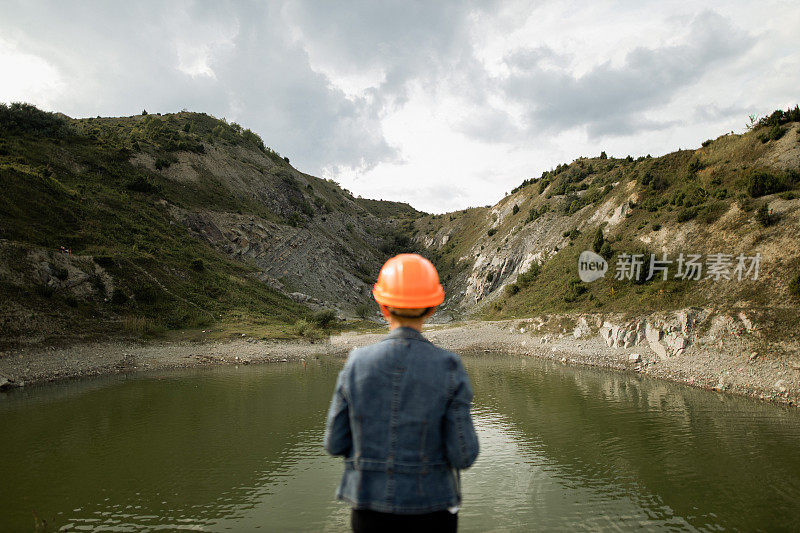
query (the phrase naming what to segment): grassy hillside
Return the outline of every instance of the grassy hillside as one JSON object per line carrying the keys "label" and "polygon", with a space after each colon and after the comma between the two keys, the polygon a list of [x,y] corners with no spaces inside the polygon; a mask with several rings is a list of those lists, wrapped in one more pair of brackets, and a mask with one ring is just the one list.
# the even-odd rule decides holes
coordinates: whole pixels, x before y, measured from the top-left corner
{"label": "grassy hillside", "polygon": [[[0,106],[0,249],[0,284],[6,297],[0,303],[0,342],[6,344],[22,341],[115,334],[145,335],[187,328],[212,328],[288,337],[307,331],[304,323],[327,305],[323,299],[309,308],[285,296],[293,290],[305,290],[305,267],[290,268],[291,264],[308,265],[312,256],[333,258],[324,268],[351,270],[350,284],[369,282],[380,263],[402,243],[395,220],[417,215],[408,204],[356,199],[333,182],[302,174],[251,131],[199,113],[76,120],[23,105]],[[274,240],[274,249],[262,246],[247,231],[260,227]],[[315,239],[319,246],[297,246],[304,239]],[[278,275],[265,271],[265,264],[275,267]],[[367,299],[359,289],[358,301]]]}
{"label": "grassy hillside", "polygon": [[[741,309],[796,325],[800,282],[800,239],[800,110],[796,108],[777,112],[757,122],[744,135],[726,135],[705,142],[696,150],[682,150],[659,157],[622,158],[600,157],[577,159],[522,183],[495,206],[420,218],[415,223],[414,242],[452,274],[447,287],[453,306],[491,318],[521,317],[551,312],[611,311],[631,314],[697,305]],[[669,254],[674,260],[680,252],[704,254],[717,253],[763,255],[759,280],[716,282],[712,280],[688,281],[673,278],[638,282],[614,280],[615,266],[620,254]],[[581,251],[594,249],[608,259],[610,271],[604,280],[589,284],[579,281],[576,264]]]}
{"label": "grassy hillside", "polygon": [[[369,291],[381,265],[390,255],[415,249],[436,263],[447,292],[445,308],[455,315],[474,313],[487,318],[521,317],[551,312],[611,311],[633,314],[695,305],[741,311],[788,328],[798,326],[800,288],[800,108],[778,111],[754,123],[748,133],[709,140],[696,150],[682,150],[659,157],[584,157],[524,181],[496,205],[437,215],[421,213],[404,203],[356,198],[334,182],[303,174],[250,130],[198,112],[77,120],[22,104],[0,105],[0,259],[0,344],[110,335],[152,335],[192,329],[222,336],[241,332],[270,337],[308,335],[310,323],[331,324],[335,314],[369,316],[376,310]],[[612,279],[620,254],[715,253],[762,255],[761,277],[743,282]],[[576,260],[581,251],[594,249],[609,260],[607,279],[589,284],[578,281]]]}

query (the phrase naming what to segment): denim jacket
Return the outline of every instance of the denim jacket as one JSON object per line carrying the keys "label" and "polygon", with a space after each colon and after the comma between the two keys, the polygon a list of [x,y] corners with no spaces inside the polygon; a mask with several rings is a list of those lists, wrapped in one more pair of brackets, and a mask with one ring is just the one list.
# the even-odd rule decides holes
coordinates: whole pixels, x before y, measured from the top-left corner
{"label": "denim jacket", "polygon": [[402,327],[392,330],[388,336],[376,344],[353,350],[339,375],[327,418],[324,445],[329,454],[344,456],[345,471],[336,496],[356,508],[398,514],[420,514],[446,509],[460,504],[461,496],[458,470],[468,468],[477,458],[479,447],[470,412],[470,404],[473,394],[467,374],[459,357],[432,344],[414,329]]}

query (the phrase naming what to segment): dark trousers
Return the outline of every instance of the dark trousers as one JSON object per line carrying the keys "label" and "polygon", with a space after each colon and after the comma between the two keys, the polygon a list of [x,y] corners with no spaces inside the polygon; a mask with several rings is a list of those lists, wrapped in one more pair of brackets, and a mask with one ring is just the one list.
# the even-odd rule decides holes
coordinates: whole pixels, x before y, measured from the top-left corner
{"label": "dark trousers", "polygon": [[424,514],[409,515],[384,513],[368,510],[359,510],[353,509],[351,516],[352,529],[354,533],[370,533],[374,532],[385,533],[404,533],[408,532],[419,533],[453,533],[457,532],[458,515],[445,510]]}

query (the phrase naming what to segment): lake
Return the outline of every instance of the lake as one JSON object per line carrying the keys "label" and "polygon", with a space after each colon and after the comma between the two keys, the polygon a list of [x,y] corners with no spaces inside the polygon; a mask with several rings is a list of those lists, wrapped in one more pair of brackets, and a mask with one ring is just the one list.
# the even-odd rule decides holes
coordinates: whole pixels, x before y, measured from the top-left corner
{"label": "lake", "polygon": [[[342,468],[340,460],[326,456],[321,444],[325,415],[341,361],[309,361],[256,366],[222,367],[124,375],[38,386],[0,394],[0,530],[150,531],[155,530],[229,531],[348,531],[349,508],[333,499]],[[460,515],[460,531],[634,531],[750,531],[800,528],[800,411],[622,373],[572,367],[532,358],[486,354],[463,356],[475,390],[474,414],[482,449],[475,466],[463,474],[464,501]]]}

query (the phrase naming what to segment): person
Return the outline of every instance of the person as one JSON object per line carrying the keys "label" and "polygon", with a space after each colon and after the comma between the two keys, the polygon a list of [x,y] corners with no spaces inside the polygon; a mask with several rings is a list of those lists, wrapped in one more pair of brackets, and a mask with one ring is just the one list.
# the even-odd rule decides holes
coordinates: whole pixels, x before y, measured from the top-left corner
{"label": "person", "polygon": [[344,457],[344,472],[336,497],[351,504],[351,525],[354,532],[381,531],[445,532],[457,530],[458,510],[461,503],[460,470],[470,467],[480,451],[470,412],[473,393],[468,376],[458,355],[434,346],[421,333],[422,325],[445,299],[434,264],[417,254],[401,254],[388,260],[380,271],[373,295],[390,327],[390,333],[378,343],[353,350],[339,374],[326,420],[324,447],[331,455]]}

